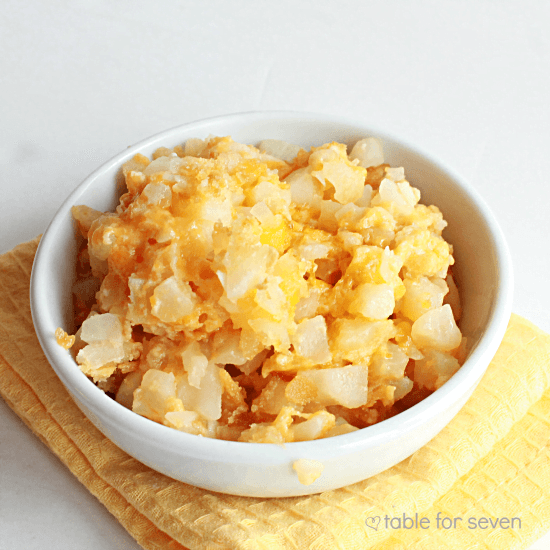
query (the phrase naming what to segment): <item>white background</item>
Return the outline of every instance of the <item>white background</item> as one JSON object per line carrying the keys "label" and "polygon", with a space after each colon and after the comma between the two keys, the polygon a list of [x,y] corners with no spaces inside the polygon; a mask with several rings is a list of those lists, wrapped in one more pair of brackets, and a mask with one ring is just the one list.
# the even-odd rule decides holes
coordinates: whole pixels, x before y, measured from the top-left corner
{"label": "white background", "polygon": [[[96,167],[131,144],[167,128],[204,117],[251,110],[303,110],[347,116],[403,137],[426,149],[471,180],[494,211],[508,241],[514,263],[516,283],[514,310],[550,332],[549,252],[550,156],[550,3],[543,0],[379,1],[169,1],[3,1],[0,17],[0,187],[0,253],[43,232],[63,199]],[[125,531],[0,400],[0,548],[7,550],[77,548],[82,550],[139,548]],[[536,550],[550,547],[549,535],[531,547]]]}

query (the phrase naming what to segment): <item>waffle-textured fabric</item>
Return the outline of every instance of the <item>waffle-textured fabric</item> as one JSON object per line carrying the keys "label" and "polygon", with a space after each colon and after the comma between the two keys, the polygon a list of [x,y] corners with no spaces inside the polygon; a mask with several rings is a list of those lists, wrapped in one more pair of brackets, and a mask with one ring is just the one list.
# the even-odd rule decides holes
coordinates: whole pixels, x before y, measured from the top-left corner
{"label": "waffle-textured fabric", "polygon": [[41,351],[32,323],[29,304],[29,278],[38,238],[0,256],[0,394],[39,438],[60,458],[79,480],[98,498],[145,549],[237,550],[265,550],[468,549],[525,549],[550,528],[550,336],[516,314],[512,316],[506,335],[484,378],[462,410],[440,434],[413,455],[387,471],[355,485],[313,496],[272,499],[237,497],[210,492],[171,479],[148,468],[119,449],[87,420],[71,399]]}

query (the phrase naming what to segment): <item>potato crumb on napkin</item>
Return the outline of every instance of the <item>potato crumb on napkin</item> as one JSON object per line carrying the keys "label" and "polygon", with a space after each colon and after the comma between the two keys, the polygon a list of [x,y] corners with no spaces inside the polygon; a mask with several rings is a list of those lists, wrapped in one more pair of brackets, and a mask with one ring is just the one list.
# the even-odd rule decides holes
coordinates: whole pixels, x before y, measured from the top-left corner
{"label": "potato crumb on napkin", "polygon": [[320,477],[324,469],[324,465],[319,461],[311,459],[299,459],[294,461],[292,467],[296,471],[300,483],[304,485],[310,485]]}

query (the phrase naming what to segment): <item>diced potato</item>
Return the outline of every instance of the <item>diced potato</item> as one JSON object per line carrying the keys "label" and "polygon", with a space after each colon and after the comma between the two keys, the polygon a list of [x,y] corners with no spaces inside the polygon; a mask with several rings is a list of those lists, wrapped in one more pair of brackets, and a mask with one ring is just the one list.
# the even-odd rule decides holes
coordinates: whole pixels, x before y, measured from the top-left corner
{"label": "diced potato", "polygon": [[413,382],[406,375],[404,377],[391,382],[391,383],[395,388],[394,396],[393,397],[394,401],[398,401],[408,394],[413,388]]}
{"label": "diced potato", "polygon": [[338,229],[338,222],[336,218],[336,213],[342,208],[342,204],[331,200],[322,200],[320,207],[320,216],[318,222],[318,226],[322,229],[326,231],[335,233]]}
{"label": "diced potato", "polygon": [[171,205],[172,195],[171,188],[163,183],[157,182],[155,183],[150,183],[146,185],[141,194],[141,196],[146,198],[148,204],[164,207],[168,207]]}
{"label": "diced potato", "polygon": [[97,369],[109,363],[116,363],[121,361],[124,357],[124,349],[122,343],[112,344],[107,341],[105,342],[98,342],[87,345],[78,352],[77,357],[77,362],[88,369]]}
{"label": "diced potato", "polygon": [[118,316],[110,313],[94,315],[85,320],[82,325],[82,329],[80,335],[81,339],[90,344],[100,342],[110,342],[113,344],[122,344],[123,338],[122,329],[122,325]]}
{"label": "diced potato", "polygon": [[122,170],[124,175],[127,176],[131,172],[142,172],[145,168],[151,161],[145,156],[141,154],[137,154],[131,159],[123,164]]}
{"label": "diced potato", "polygon": [[344,250],[351,254],[354,250],[354,249],[363,244],[363,236],[359,233],[340,229],[337,236],[342,242]]}
{"label": "diced potato", "polygon": [[253,329],[264,346],[267,347],[273,346],[277,352],[284,352],[288,350],[290,345],[290,338],[285,326],[278,322],[263,318],[259,318],[248,321],[249,326]]}
{"label": "diced potato", "polygon": [[296,307],[294,319],[297,323],[306,318],[311,318],[315,316],[320,305],[320,299],[321,291],[318,289],[312,288],[307,296],[301,299],[298,303]]}
{"label": "diced potato", "polygon": [[[82,371],[96,381],[105,380],[115,371],[117,363],[121,362],[125,357],[122,326],[118,316],[110,313],[90,315],[83,323],[78,335],[79,346],[75,346],[76,360]],[[89,344],[84,346],[79,343],[87,342]]]}
{"label": "diced potato", "polygon": [[219,196],[221,197],[214,197],[210,198],[203,203],[201,207],[199,216],[204,220],[215,223],[218,222],[225,226],[229,226],[231,224],[233,212],[233,206],[229,197]]}
{"label": "diced potato", "polygon": [[291,203],[291,193],[290,189],[283,188],[267,180],[263,180],[252,189],[250,193],[253,203],[265,202],[272,212],[279,212],[284,211]]}
{"label": "diced potato", "polygon": [[258,397],[253,401],[252,408],[253,413],[258,411],[269,414],[276,415],[280,412],[282,408],[289,405],[289,399],[287,399],[285,392],[288,383],[276,376],[273,376]]}
{"label": "diced potato", "polygon": [[174,276],[168,278],[155,288],[152,298],[151,297],[152,314],[165,323],[176,322],[186,316],[191,314],[198,300],[196,295],[191,289],[188,283],[180,281]]}
{"label": "diced potato", "polygon": [[460,367],[458,360],[454,357],[446,353],[431,349],[426,351],[423,359],[415,361],[414,376],[415,382],[421,387],[434,391],[440,387],[454,375]]}
{"label": "diced potato", "polygon": [[204,140],[196,138],[191,138],[186,141],[184,151],[184,155],[189,156],[200,157],[207,146],[207,140]]}
{"label": "diced potato", "polygon": [[262,224],[269,224],[274,222],[274,216],[272,212],[266,204],[266,203],[262,201],[257,203],[251,208],[250,213],[256,217]]}
{"label": "diced potato", "polygon": [[460,344],[462,339],[462,335],[454,319],[450,305],[447,304],[430,310],[417,319],[412,327],[412,338],[416,346],[422,350],[429,348],[440,351],[449,351],[457,348]]}
{"label": "diced potato", "polygon": [[334,197],[339,203],[344,205],[359,200],[362,196],[365,183],[366,172],[362,167],[349,165],[341,161],[336,161],[324,164],[322,170],[311,172],[314,176],[325,184],[330,183],[335,189]]}
{"label": "diced potato", "polygon": [[154,369],[150,369],[144,374],[139,388],[135,390],[132,410],[141,415],[156,421],[162,423],[167,412],[183,410],[182,402],[176,396],[176,384],[174,374]]}
{"label": "diced potato", "polygon": [[355,408],[366,404],[368,399],[368,369],[360,365],[353,365],[344,367],[321,369],[315,369],[302,372],[300,375],[305,377],[314,383],[317,389],[317,394],[316,401],[324,406],[338,404],[350,408]]}
{"label": "diced potato", "polygon": [[409,357],[404,353],[398,345],[388,342],[385,347],[382,347],[379,352],[374,355],[369,366],[369,372],[371,376],[377,379],[385,379],[398,380],[404,378],[404,373],[409,361]]}
{"label": "diced potato", "polygon": [[258,145],[258,149],[270,155],[290,163],[297,155],[301,149],[299,146],[285,142],[286,141],[271,139],[264,139]]}
{"label": "diced potato", "polygon": [[387,206],[391,211],[403,216],[407,216],[411,214],[420,197],[420,193],[415,189],[411,187],[409,183],[405,181],[395,182],[388,178],[384,178],[380,184],[377,196],[372,199],[371,204],[374,206]]}
{"label": "diced potato", "polygon": [[297,374],[289,383],[285,383],[284,395],[289,402],[301,406],[306,405],[317,399],[318,393],[317,386],[310,378]]}
{"label": "diced potato", "polygon": [[355,319],[337,319],[332,325],[330,331],[330,344],[332,352],[335,357],[344,359],[349,361],[360,360],[373,354],[376,349],[394,335],[395,331],[394,326],[391,320],[381,321],[374,321]]}
{"label": "diced potato", "polygon": [[214,340],[213,353],[211,359],[212,362],[218,365],[224,365],[231,364],[241,366],[247,363],[247,358],[244,356],[240,347],[240,332],[235,330],[227,329],[228,330],[221,329],[214,335]]}
{"label": "diced potato", "polygon": [[219,374],[219,367],[209,363],[201,380],[200,388],[196,388],[190,384],[188,375],[184,375],[179,378],[177,384],[177,396],[183,404],[185,410],[191,410],[201,414],[206,420],[216,420],[220,418],[221,412],[222,385]]}
{"label": "diced potato", "polygon": [[299,246],[298,248],[300,255],[300,257],[306,260],[314,260],[327,257],[330,251],[330,246],[326,244],[322,243],[314,242],[306,242]]}
{"label": "diced potato", "polygon": [[313,178],[310,172],[307,168],[301,168],[291,173],[285,180],[290,186],[292,200],[295,204],[312,208],[315,212],[320,212],[322,197],[323,199],[323,191],[322,186],[319,181]]}
{"label": "diced potato", "polygon": [[365,212],[366,208],[358,206],[352,203],[349,203],[339,209],[335,213],[335,217],[338,224],[339,228],[350,229],[355,229],[356,225],[362,218]]}
{"label": "diced potato", "polygon": [[348,311],[355,315],[360,315],[367,318],[377,320],[387,319],[393,312],[395,305],[394,292],[392,286],[385,284],[381,284],[363,283],[357,287],[353,294],[353,298],[349,306]]}
{"label": "diced potato", "polygon": [[462,307],[461,305],[459,292],[453,277],[451,273],[448,273],[445,280],[448,286],[449,292],[445,295],[444,302],[449,304],[453,312],[454,317],[457,322],[460,320],[462,312]]}
{"label": "diced potato", "polygon": [[385,167],[385,169],[386,177],[395,182],[401,182],[405,180],[405,176],[404,169],[403,167]]}
{"label": "diced potato", "polygon": [[284,435],[273,425],[265,423],[253,423],[250,428],[242,432],[238,440],[242,442],[261,443],[268,443],[282,445],[285,443],[286,439]]}
{"label": "diced potato", "polygon": [[323,316],[319,315],[311,319],[306,319],[299,323],[295,332],[291,338],[291,342],[297,354],[310,360],[315,364],[320,364],[328,362],[332,359],[328,344],[326,322]]}
{"label": "diced potato", "polygon": [[183,164],[183,160],[176,155],[172,156],[161,156],[154,160],[144,168],[143,173],[147,176],[151,176],[158,173],[169,172],[177,172],[179,167]]}
{"label": "diced potato", "polygon": [[257,371],[264,361],[269,353],[270,350],[265,349],[261,351],[251,359],[247,361],[242,365],[234,363],[238,367],[240,371],[247,375],[249,375],[254,372]]}
{"label": "diced potato", "polygon": [[230,255],[224,263],[226,268],[226,274],[221,280],[229,300],[235,301],[243,296],[251,289],[256,287],[265,280],[267,273],[268,267],[271,267],[277,258],[277,251],[272,247],[268,245],[258,245],[254,247],[243,247]]}
{"label": "diced potato", "polygon": [[369,137],[358,141],[353,147],[349,156],[352,159],[357,159],[362,167],[367,168],[373,166],[378,166],[384,163],[384,159],[382,143],[380,139]]}
{"label": "diced potato", "polygon": [[140,385],[142,380],[143,374],[141,371],[134,371],[125,376],[116,394],[116,401],[129,409],[132,409],[134,397],[134,392]]}
{"label": "diced potato", "polygon": [[178,430],[186,432],[191,434],[204,436],[208,435],[207,430],[206,423],[202,417],[197,412],[191,411],[174,411],[166,413],[165,418],[165,424]]}
{"label": "diced potato", "polygon": [[338,435],[342,435],[353,432],[358,430],[358,428],[352,425],[351,425],[342,418],[337,416],[335,424],[329,431],[324,434],[324,438],[337,436]]}
{"label": "diced potato", "polygon": [[292,425],[291,430],[293,441],[309,441],[323,437],[335,424],[335,416],[325,411],[320,411],[315,413],[307,420],[301,423]]}
{"label": "diced potato", "polygon": [[184,368],[188,375],[188,381],[191,386],[200,389],[200,383],[206,372],[208,361],[207,357],[201,351],[199,343],[195,341],[190,344],[182,351],[181,355]]}
{"label": "diced potato", "polygon": [[403,280],[406,290],[399,310],[407,317],[413,321],[415,321],[425,313],[431,309],[441,307],[444,297],[448,291],[447,285],[443,279],[437,278],[429,279],[426,277],[420,277],[416,279],[407,279]]}
{"label": "diced potato", "polygon": [[373,192],[372,186],[368,184],[366,184],[363,189],[363,193],[359,199],[355,201],[355,205],[359,206],[360,207],[365,207],[365,208],[369,206],[372,198]]}
{"label": "diced potato", "polygon": [[70,209],[73,217],[77,223],[80,231],[83,237],[88,238],[88,233],[94,221],[104,214],[103,213],[87,206],[83,205],[74,206]]}

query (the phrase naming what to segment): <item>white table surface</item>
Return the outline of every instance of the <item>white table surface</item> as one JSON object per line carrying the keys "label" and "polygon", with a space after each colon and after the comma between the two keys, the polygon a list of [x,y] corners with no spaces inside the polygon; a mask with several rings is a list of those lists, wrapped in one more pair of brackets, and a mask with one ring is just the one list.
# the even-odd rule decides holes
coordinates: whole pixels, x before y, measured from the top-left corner
{"label": "white table surface", "polygon": [[[199,118],[241,111],[288,109],[345,115],[388,130],[428,149],[471,180],[495,212],[509,243],[515,267],[516,284],[514,310],[550,332],[549,256],[548,251],[550,188],[549,164],[550,142],[550,4],[545,1],[346,1],[133,1],[6,1],[0,13],[0,167],[0,253],[43,232],[63,199],[88,173],[122,149],[158,131]],[[0,400],[0,549],[13,550],[76,548],[83,550],[139,548],[132,538]],[[530,547],[539,550],[550,547],[550,533]]]}

